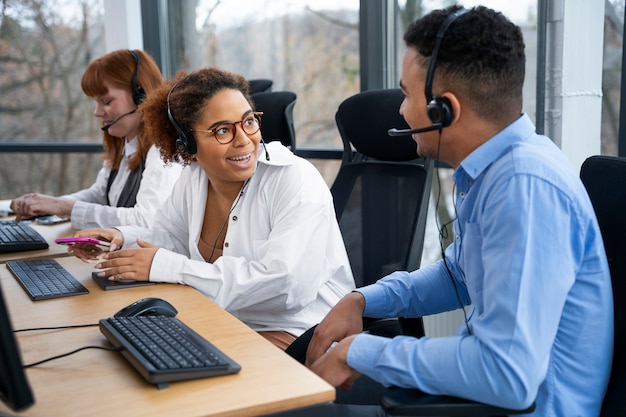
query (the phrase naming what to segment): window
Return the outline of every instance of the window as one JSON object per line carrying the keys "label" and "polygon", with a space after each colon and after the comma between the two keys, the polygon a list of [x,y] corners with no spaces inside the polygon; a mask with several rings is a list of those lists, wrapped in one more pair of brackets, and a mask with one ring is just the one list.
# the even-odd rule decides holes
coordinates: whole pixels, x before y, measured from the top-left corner
{"label": "window", "polygon": [[[371,68],[361,68],[359,25],[361,5],[374,3],[367,0],[221,0],[167,1],[137,0],[142,6],[145,50],[152,50],[151,36],[157,36],[156,50],[165,75],[172,78],[179,69],[191,70],[206,65],[217,65],[242,74],[248,78],[269,78],[274,81],[273,90],[293,90],[298,96],[295,112],[297,146],[303,149],[341,149],[341,144],[334,120],[334,114],[340,102],[361,89],[361,83]],[[92,116],[93,104],[82,92],[79,85],[83,70],[90,61],[106,52],[105,42],[107,31],[117,29],[104,26],[104,9],[112,5],[104,0],[5,0],[0,7],[0,178],[0,194],[6,198],[32,191],[59,195],[78,190],[92,183],[101,163],[98,153],[100,141],[99,121]],[[619,0],[605,2],[604,62],[602,128],[602,154],[618,154],[618,137],[620,112],[624,13],[624,3]],[[525,88],[525,110],[535,121],[537,12],[538,0],[503,2],[495,0],[484,0],[482,4],[500,9],[523,27],[528,47],[528,73]],[[394,11],[397,15],[395,38],[397,54],[388,54],[386,59],[401,60],[403,52],[402,34],[407,23],[433,8],[443,6],[453,1],[397,0]],[[34,153],[26,146],[41,143],[91,144],[90,153],[66,153],[42,151]],[[330,184],[339,162],[316,160],[316,164]],[[388,66],[389,78],[397,77],[397,66]],[[148,6],[168,8],[149,15]],[[463,0],[463,5],[472,6],[477,0]],[[166,56],[159,48],[173,52]],[[367,17],[371,20],[377,17],[374,12]],[[389,86],[398,85],[395,78]]]}
{"label": "window", "polygon": [[[193,9],[187,9],[192,2],[171,2],[168,6],[169,26],[167,49],[174,58],[170,72],[174,73],[182,69],[187,71],[206,66],[216,66],[241,74],[249,79],[271,79],[273,91],[292,91],[297,94],[294,116],[296,136],[296,149],[314,147],[342,149],[341,140],[335,125],[334,114],[342,100],[360,91],[359,56],[359,0],[324,1],[296,0],[247,1],[243,0],[199,0]],[[338,168],[338,161],[316,160],[314,162],[330,185]],[[182,24],[173,25],[179,18]]]}
{"label": "window", "polygon": [[[104,54],[103,0],[9,0],[2,2],[0,20],[0,126],[0,144],[15,144],[24,145],[43,142],[100,144],[99,121],[92,116],[93,107],[92,100],[85,96],[80,87],[80,79],[87,64],[97,56]],[[0,149],[0,195],[9,198],[33,191],[59,195],[84,188],[92,183],[101,164],[98,154],[36,153],[15,153]]]}

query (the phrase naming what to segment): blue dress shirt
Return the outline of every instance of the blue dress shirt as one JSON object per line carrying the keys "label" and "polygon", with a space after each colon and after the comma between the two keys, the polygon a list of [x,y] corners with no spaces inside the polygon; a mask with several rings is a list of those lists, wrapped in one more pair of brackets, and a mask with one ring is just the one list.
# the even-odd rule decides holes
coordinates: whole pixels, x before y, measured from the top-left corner
{"label": "blue dress shirt", "polygon": [[459,299],[468,306],[469,333],[464,322],[454,336],[418,339],[402,336],[391,339],[364,334],[355,337],[348,353],[348,365],[386,385],[418,388],[428,393],[452,395],[506,407],[521,409],[536,401],[534,416],[598,416],[610,372],[613,341],[613,304],[609,270],[599,229],[591,203],[577,174],[561,151],[548,138],[535,134],[535,128],[526,114],[522,117],[479,147],[464,159],[453,175],[456,186],[454,241],[445,251],[446,257],[454,282],[441,261],[413,272],[395,272],[372,285],[359,289],[366,299],[365,315],[371,317],[422,316],[459,308]]}

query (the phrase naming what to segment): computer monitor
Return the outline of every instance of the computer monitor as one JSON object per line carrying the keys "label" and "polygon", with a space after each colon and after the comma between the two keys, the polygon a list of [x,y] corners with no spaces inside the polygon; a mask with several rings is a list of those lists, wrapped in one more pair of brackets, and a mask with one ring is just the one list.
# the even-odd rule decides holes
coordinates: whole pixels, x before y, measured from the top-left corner
{"label": "computer monitor", "polygon": [[16,412],[27,408],[34,403],[34,398],[23,368],[21,357],[16,340],[14,336],[10,320],[1,287],[0,288],[0,399],[9,407]]}

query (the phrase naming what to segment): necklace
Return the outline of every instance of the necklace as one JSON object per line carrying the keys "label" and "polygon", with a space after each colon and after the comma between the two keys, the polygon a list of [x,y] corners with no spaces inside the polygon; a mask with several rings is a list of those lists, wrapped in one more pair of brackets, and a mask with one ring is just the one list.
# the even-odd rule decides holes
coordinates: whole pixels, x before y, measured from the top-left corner
{"label": "necklace", "polygon": [[237,206],[241,198],[244,194],[244,190],[250,180],[248,178],[244,183],[232,207],[228,213],[225,220],[222,225],[218,232],[212,247],[211,253],[209,258],[209,262],[212,262],[213,256],[215,252],[216,247],[220,237],[227,225],[231,214]]}

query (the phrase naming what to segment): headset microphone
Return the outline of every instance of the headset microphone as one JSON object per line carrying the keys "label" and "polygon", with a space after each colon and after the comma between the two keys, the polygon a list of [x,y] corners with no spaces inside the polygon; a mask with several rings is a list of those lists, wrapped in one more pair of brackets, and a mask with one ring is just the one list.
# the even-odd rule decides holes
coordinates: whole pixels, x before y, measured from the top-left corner
{"label": "headset microphone", "polygon": [[264,148],[265,152],[266,161],[270,161],[270,157],[268,152],[267,149],[266,144],[263,138],[261,138],[261,142]]}
{"label": "headset microphone", "polygon": [[437,130],[441,130],[443,126],[437,123],[427,127],[415,129],[400,129],[392,128],[388,130],[388,136],[402,136],[432,131]]}
{"label": "headset microphone", "polygon": [[108,131],[108,129],[120,120],[125,117],[136,112],[137,110],[136,108],[131,111],[124,114],[115,119],[114,121],[103,126],[101,128],[102,131]]}

